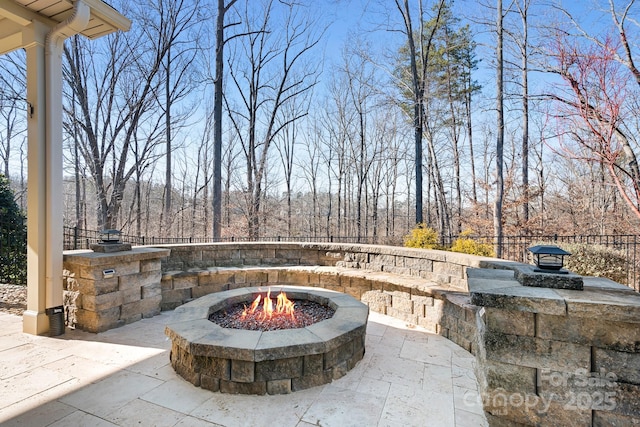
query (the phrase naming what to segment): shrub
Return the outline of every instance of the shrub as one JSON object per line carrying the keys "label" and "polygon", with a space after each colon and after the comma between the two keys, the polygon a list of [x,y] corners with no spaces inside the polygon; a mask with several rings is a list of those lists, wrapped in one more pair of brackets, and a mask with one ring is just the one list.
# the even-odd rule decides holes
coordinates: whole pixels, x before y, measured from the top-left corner
{"label": "shrub", "polygon": [[627,284],[628,278],[627,272],[626,257],[623,251],[600,245],[595,244],[573,243],[563,243],[559,244],[553,242],[541,244],[556,244],[573,255],[565,257],[565,268],[577,274],[585,276],[604,277],[623,284]]}
{"label": "shrub", "polygon": [[436,249],[438,248],[438,233],[433,228],[427,227],[425,223],[421,223],[416,225],[404,239],[404,246],[413,248]]}
{"label": "shrub", "polygon": [[489,257],[494,257],[495,255],[492,245],[475,241],[470,236],[474,233],[470,230],[466,230],[460,234],[460,236],[455,240],[450,249],[452,252],[456,252]]}
{"label": "shrub", "polygon": [[15,202],[13,193],[10,188],[8,179],[4,175],[0,174],[0,283],[22,284],[26,284],[26,255],[27,251],[26,240],[26,229],[24,225],[24,216]]}

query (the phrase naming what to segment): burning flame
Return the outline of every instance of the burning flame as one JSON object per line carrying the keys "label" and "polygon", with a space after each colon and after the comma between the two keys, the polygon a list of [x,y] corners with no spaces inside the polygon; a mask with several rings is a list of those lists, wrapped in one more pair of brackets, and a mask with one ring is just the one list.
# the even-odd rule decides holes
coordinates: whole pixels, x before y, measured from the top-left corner
{"label": "burning flame", "polygon": [[[262,303],[262,311],[258,313],[258,320],[263,321],[270,319],[275,316],[288,316],[293,320],[295,320],[294,307],[295,303],[288,299],[285,293],[281,291],[276,300],[276,305],[274,311],[273,301],[270,296],[271,291],[270,287]],[[262,299],[260,294],[258,295],[247,310],[246,306],[242,313],[242,319],[246,318],[247,314],[255,314],[259,309],[260,303]]]}

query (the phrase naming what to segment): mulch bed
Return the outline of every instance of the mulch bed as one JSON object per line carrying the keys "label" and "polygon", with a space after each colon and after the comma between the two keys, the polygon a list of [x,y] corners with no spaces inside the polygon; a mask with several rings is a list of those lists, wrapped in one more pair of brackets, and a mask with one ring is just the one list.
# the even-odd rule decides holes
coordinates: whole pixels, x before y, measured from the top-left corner
{"label": "mulch bed", "polygon": [[0,312],[5,312],[21,316],[26,309],[27,287],[18,285],[0,284]]}

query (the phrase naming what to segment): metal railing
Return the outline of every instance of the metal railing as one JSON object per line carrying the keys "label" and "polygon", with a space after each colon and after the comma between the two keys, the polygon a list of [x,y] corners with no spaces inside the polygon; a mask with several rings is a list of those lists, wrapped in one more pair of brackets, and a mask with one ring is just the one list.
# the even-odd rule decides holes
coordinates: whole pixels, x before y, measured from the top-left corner
{"label": "metal railing", "polygon": [[26,225],[11,223],[4,218],[0,216],[0,283],[26,285],[27,263]]}
{"label": "metal railing", "polygon": [[[121,234],[120,240],[135,246],[148,245],[183,244],[227,242],[249,242],[255,240],[245,236],[234,236],[215,239],[208,237],[166,237],[140,236]],[[383,238],[344,236],[265,236],[259,238],[260,241],[277,242],[324,242],[347,243],[378,244],[388,244],[388,242],[382,242]],[[70,227],[64,226],[64,250],[89,249],[91,245],[100,242],[100,231],[82,229],[75,227]]]}
{"label": "metal railing", "polygon": [[[518,235],[503,237],[502,258],[520,262],[528,262],[527,248],[540,242],[575,243],[599,245],[618,250],[624,255],[628,279],[626,284],[636,290],[640,290],[640,237],[636,235]],[[3,226],[0,218],[0,283],[26,284],[26,227],[16,232],[15,227],[9,231],[9,227]],[[127,235],[121,235],[121,241],[137,245],[151,245],[229,242],[245,242],[252,240],[247,237],[228,237],[216,240],[209,237],[154,237]],[[278,236],[260,237],[260,241],[287,242],[325,242],[375,244],[394,244],[386,241],[382,238],[345,236],[298,236],[294,237]],[[64,250],[86,249],[100,240],[100,231],[64,226]],[[493,242],[493,236],[471,236],[475,240],[488,243]],[[453,236],[448,243],[454,241]]]}

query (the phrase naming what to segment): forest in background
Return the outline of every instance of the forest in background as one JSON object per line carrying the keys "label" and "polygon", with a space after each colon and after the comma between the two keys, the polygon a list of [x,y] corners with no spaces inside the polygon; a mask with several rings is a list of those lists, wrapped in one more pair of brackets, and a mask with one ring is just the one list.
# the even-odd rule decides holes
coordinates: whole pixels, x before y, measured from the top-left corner
{"label": "forest in background", "polygon": [[[640,173],[637,165],[640,72],[635,68],[639,29],[635,2],[596,2],[575,12],[559,3],[483,1],[401,1],[362,2],[357,21],[337,48],[329,39],[341,15],[359,2],[213,1],[145,0],[112,4],[135,23],[130,31],[91,41],[76,37],[66,42],[64,55],[65,225],[88,229],[117,228],[125,234],[144,236],[199,237],[213,235],[216,122],[220,123],[220,237],[348,236],[383,243],[398,243],[417,222],[424,222],[444,236],[455,236],[468,229],[479,235],[510,234],[638,234],[640,213]],[[19,206],[26,208],[26,116],[24,56],[18,52],[0,57],[0,164],[13,185]],[[216,17],[224,17],[223,80],[216,73]],[[215,81],[222,81],[221,117],[215,119]]]}

